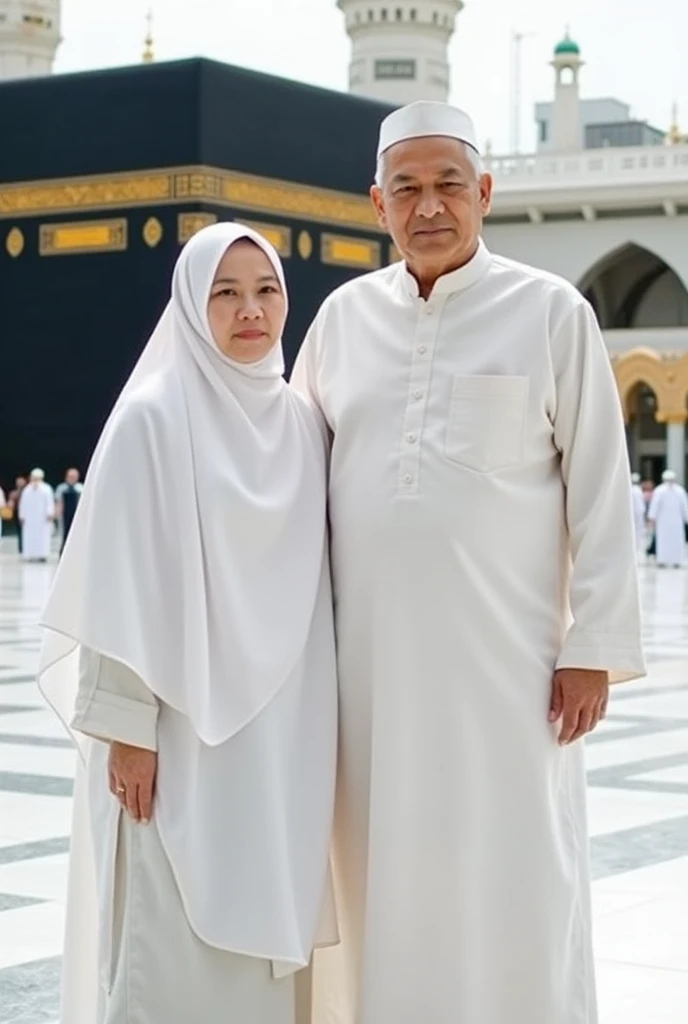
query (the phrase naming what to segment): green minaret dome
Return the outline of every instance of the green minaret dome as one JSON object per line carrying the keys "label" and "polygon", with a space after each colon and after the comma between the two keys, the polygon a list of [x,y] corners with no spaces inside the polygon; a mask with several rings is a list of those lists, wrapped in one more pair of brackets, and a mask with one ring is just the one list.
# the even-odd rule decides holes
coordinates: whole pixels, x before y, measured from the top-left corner
{"label": "green minaret dome", "polygon": [[554,50],[555,56],[560,55],[580,55],[580,46],[567,34],[556,46]]}

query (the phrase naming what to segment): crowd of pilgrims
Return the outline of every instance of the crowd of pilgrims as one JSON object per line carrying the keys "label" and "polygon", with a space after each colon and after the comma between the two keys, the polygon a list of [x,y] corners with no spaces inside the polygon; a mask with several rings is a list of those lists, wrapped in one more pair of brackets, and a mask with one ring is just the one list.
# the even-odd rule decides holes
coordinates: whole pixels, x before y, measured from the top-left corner
{"label": "crowd of pilgrims", "polygon": [[[50,553],[54,531],[58,530],[61,538],[60,551],[64,548],[83,488],[78,469],[69,468],[63,482],[54,490],[46,481],[42,469],[34,469],[29,477],[17,476],[13,489],[6,494],[0,485],[0,537],[3,523],[13,523],[18,542],[18,551],[28,561],[47,561]],[[637,472],[632,475],[635,520],[639,560],[655,556],[659,567],[683,565],[685,556],[686,526],[688,522],[688,495],[672,471],[665,471],[661,485],[656,487],[651,480],[643,480]]]}
{"label": "crowd of pilgrims", "polygon": [[[26,561],[46,562],[49,558],[55,531],[60,535],[60,553],[64,548],[83,488],[77,468],[68,468],[63,482],[54,490],[46,481],[43,471],[37,468],[28,477],[18,476],[13,489],[6,494],[0,484],[0,537],[4,522],[13,524],[18,543],[18,551]],[[657,486],[650,480],[643,480],[638,473],[632,473],[634,512],[639,563],[654,557],[659,567],[678,567],[684,565],[686,533],[688,526],[688,492],[678,483],[674,471],[667,470],[663,473],[661,485]]]}
{"label": "crowd of pilgrims", "polygon": [[656,488],[651,480],[642,480],[637,472],[632,475],[632,488],[638,557],[641,563],[653,555],[659,568],[678,567],[684,565],[685,555],[686,529],[688,522],[688,496],[684,487],[677,482],[676,473],[667,469],[662,476],[662,483]]}
{"label": "crowd of pilgrims", "polygon": [[63,482],[54,489],[46,482],[44,471],[37,467],[27,476],[16,476],[13,489],[6,494],[0,484],[0,537],[4,524],[13,526],[18,542],[18,550],[26,562],[47,562],[51,552],[53,539],[56,531],[60,534],[60,553],[63,550],[76,512],[83,488],[78,470],[74,468],[67,469]]}

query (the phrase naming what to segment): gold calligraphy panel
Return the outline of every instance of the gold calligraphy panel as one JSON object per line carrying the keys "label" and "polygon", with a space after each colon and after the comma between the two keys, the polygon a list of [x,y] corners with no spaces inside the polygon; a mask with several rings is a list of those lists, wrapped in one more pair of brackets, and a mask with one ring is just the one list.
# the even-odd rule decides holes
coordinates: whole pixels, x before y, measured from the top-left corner
{"label": "gold calligraphy panel", "polygon": [[127,247],[127,221],[123,217],[108,220],[41,225],[39,231],[39,253],[43,256],[115,251],[124,251]]}
{"label": "gold calligraphy panel", "polygon": [[204,212],[179,213],[177,218],[178,234],[178,239],[179,243],[184,244],[195,234],[204,227],[208,226],[217,222],[218,218],[215,214]]}
{"label": "gold calligraphy panel", "polygon": [[281,258],[287,258],[291,256],[292,252],[292,233],[290,228],[286,226],[246,220],[237,220],[238,223],[251,228],[267,240],[277,251]]}
{"label": "gold calligraphy panel", "polygon": [[164,202],[172,198],[172,175],[162,172],[149,174],[67,180],[55,182],[0,185],[0,217],[38,215],[74,211],[130,207]]}
{"label": "gold calligraphy panel", "polygon": [[361,238],[355,238],[324,233],[321,237],[321,259],[323,263],[354,268],[371,270],[379,268],[381,264],[381,246],[379,242]]}
{"label": "gold calligraphy panel", "polygon": [[0,219],[75,212],[100,211],[200,201],[281,218],[285,217],[381,233],[374,211],[367,196],[337,191],[304,184],[267,178],[212,167],[196,166],[33,182],[0,184]]}

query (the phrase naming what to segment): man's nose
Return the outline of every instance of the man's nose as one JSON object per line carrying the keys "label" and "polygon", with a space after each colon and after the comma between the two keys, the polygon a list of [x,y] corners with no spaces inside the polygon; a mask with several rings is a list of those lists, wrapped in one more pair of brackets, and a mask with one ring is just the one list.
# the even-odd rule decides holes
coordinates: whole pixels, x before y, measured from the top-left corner
{"label": "man's nose", "polygon": [[444,205],[440,196],[432,188],[423,190],[416,207],[416,215],[429,219],[443,212],[444,212]]}

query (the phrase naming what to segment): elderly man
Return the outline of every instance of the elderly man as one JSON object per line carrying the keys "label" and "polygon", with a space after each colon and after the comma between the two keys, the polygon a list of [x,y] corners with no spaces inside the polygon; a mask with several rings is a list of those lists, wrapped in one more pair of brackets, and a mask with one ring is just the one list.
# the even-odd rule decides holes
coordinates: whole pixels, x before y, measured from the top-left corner
{"label": "elderly man", "polygon": [[662,567],[681,567],[685,561],[686,534],[685,529],[688,522],[688,499],[685,488],[677,482],[675,471],[667,470],[662,475],[662,483],[654,490],[648,513],[648,519],[655,532],[657,566]]}
{"label": "elderly man", "polygon": [[52,533],[54,528],[55,506],[53,489],[45,482],[45,475],[42,469],[36,468],[31,473],[28,485],[22,489],[18,512],[22,527],[22,550],[25,561],[47,562],[50,553]]}
{"label": "elderly man", "polygon": [[596,1012],[590,917],[582,737],[605,716],[609,683],[643,675],[628,458],[616,386],[594,313],[574,287],[552,275],[490,254],[480,237],[482,219],[489,212],[492,181],[482,170],[472,123],[464,112],[424,101],[393,112],[382,125],[373,204],[404,261],[347,283],[325,301],[303,345],[292,381],[320,407],[332,434],[330,499],[341,685],[341,756],[335,850],[342,946],[315,954],[314,1024],[595,1024]]}

